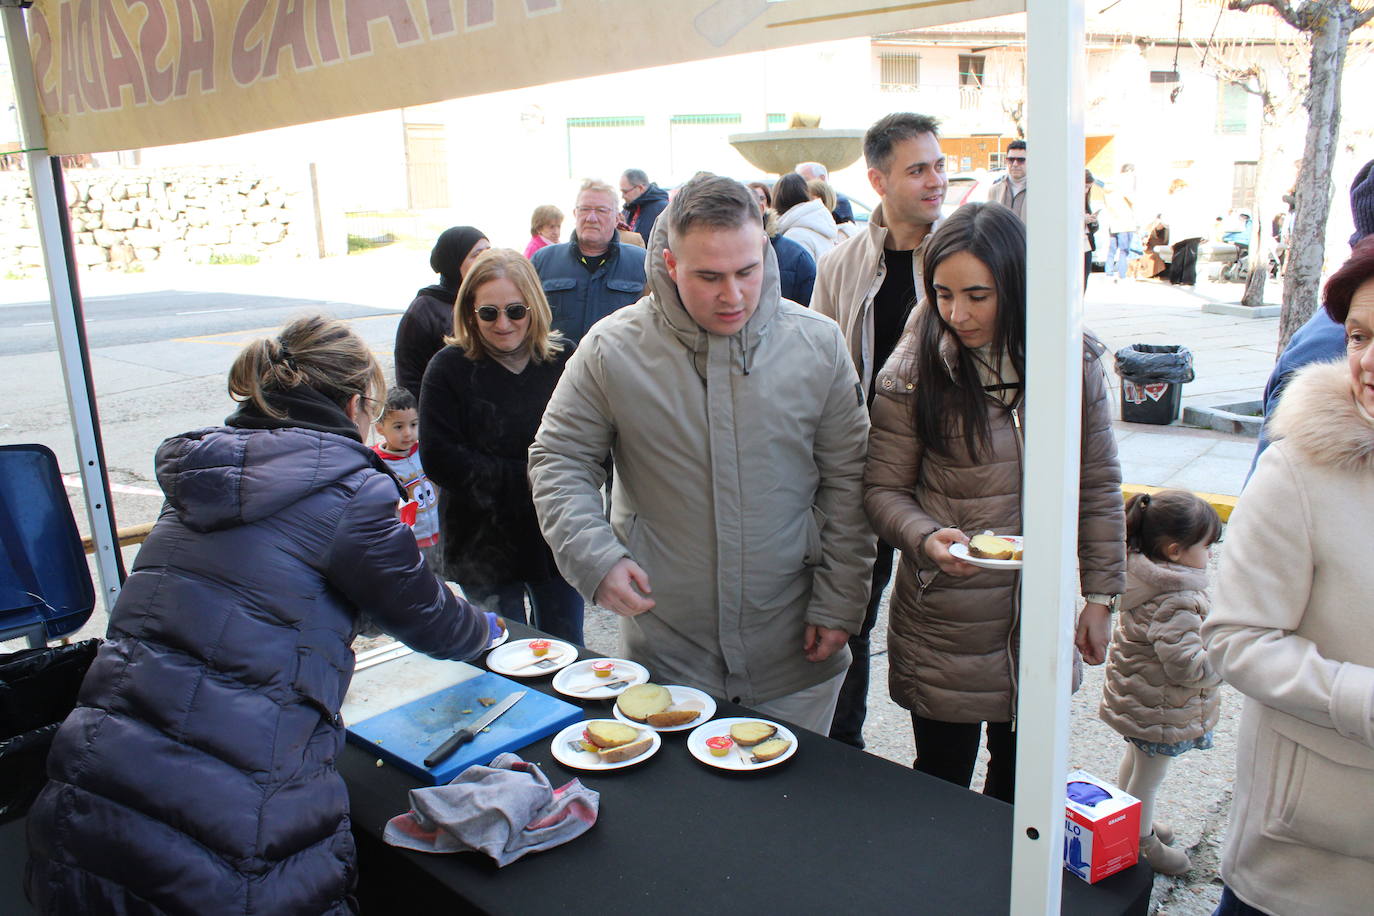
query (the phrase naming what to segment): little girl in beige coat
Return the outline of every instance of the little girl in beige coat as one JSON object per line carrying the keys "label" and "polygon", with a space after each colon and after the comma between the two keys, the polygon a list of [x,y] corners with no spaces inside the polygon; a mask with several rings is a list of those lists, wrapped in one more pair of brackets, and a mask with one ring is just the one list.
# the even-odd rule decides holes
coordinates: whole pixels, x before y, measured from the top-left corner
{"label": "little girl in beige coat", "polygon": [[1206,592],[1208,549],[1219,535],[1220,521],[1213,507],[1190,492],[1171,490],[1133,497],[1126,509],[1127,556],[1127,588],[1108,656],[1100,716],[1128,741],[1117,778],[1120,787],[1141,800],[1141,855],[1155,871],[1173,875],[1184,873],[1192,864],[1184,851],[1171,848],[1172,830],[1153,822],[1154,801],[1172,758],[1192,749],[1209,749],[1219,712],[1218,677],[1208,661],[1199,629],[1211,606]]}

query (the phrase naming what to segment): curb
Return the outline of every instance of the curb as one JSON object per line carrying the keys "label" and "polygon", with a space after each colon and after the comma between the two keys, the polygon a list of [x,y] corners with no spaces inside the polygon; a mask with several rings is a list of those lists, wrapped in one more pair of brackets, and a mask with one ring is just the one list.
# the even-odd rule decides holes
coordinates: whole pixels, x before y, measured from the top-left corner
{"label": "curb", "polygon": [[[1230,516],[1237,505],[1238,497],[1229,495],[1200,492],[1194,491],[1196,495],[1206,501],[1217,511],[1218,515],[1223,523],[1228,522]],[[1146,485],[1132,484],[1122,484],[1123,500],[1139,494],[1152,494],[1167,489],[1177,489]]]}

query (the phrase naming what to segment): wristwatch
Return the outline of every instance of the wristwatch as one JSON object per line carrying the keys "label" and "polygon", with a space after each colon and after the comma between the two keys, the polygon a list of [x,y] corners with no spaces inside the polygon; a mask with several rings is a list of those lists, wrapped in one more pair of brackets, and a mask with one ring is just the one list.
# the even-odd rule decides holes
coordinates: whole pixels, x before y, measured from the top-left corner
{"label": "wristwatch", "polygon": [[1084,596],[1086,603],[1096,603],[1104,605],[1108,608],[1109,612],[1114,614],[1119,612],[1122,598],[1121,594],[1087,593]]}

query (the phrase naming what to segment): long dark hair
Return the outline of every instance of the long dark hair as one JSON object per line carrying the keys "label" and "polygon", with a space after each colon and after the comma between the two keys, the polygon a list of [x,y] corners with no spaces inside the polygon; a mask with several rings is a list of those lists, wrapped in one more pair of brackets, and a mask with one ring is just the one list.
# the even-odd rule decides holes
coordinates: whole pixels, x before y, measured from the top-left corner
{"label": "long dark hair", "polygon": [[1167,550],[1172,543],[1184,549],[1203,542],[1209,546],[1219,539],[1221,527],[1219,515],[1211,505],[1192,492],[1180,490],[1164,490],[1151,494],[1137,494],[1130,499],[1125,508],[1126,545],[1156,562],[1168,562]]}
{"label": "long dark hair", "polygon": [[1025,268],[1026,239],[1023,225],[1011,210],[997,203],[974,203],[961,207],[940,226],[926,247],[923,265],[924,306],[920,309],[913,330],[916,346],[908,377],[917,380],[913,406],[913,430],[919,442],[936,455],[950,457],[953,440],[961,435],[970,456],[975,459],[992,445],[986,398],[972,353],[960,343],[952,377],[942,364],[940,345],[943,337],[955,334],[939,314],[933,276],[939,264],[955,253],[968,252],[984,263],[992,275],[997,297],[997,317],[991,347],[991,365],[998,366],[1007,355],[1019,378],[1024,380],[1026,315]]}
{"label": "long dark hair", "polygon": [[795,206],[805,203],[810,199],[806,181],[794,172],[790,172],[780,178],[774,187],[773,196],[773,207],[780,216]]}

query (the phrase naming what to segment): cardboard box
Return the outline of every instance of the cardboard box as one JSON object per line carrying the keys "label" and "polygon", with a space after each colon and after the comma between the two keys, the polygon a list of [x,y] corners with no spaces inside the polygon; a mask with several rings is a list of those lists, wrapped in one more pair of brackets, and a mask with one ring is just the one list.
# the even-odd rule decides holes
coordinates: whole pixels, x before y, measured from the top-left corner
{"label": "cardboard box", "polygon": [[1068,775],[1069,796],[1066,802],[1064,861],[1067,869],[1091,884],[1135,864],[1138,860],[1140,833],[1140,801],[1111,784],[1080,770],[1075,770]]}

